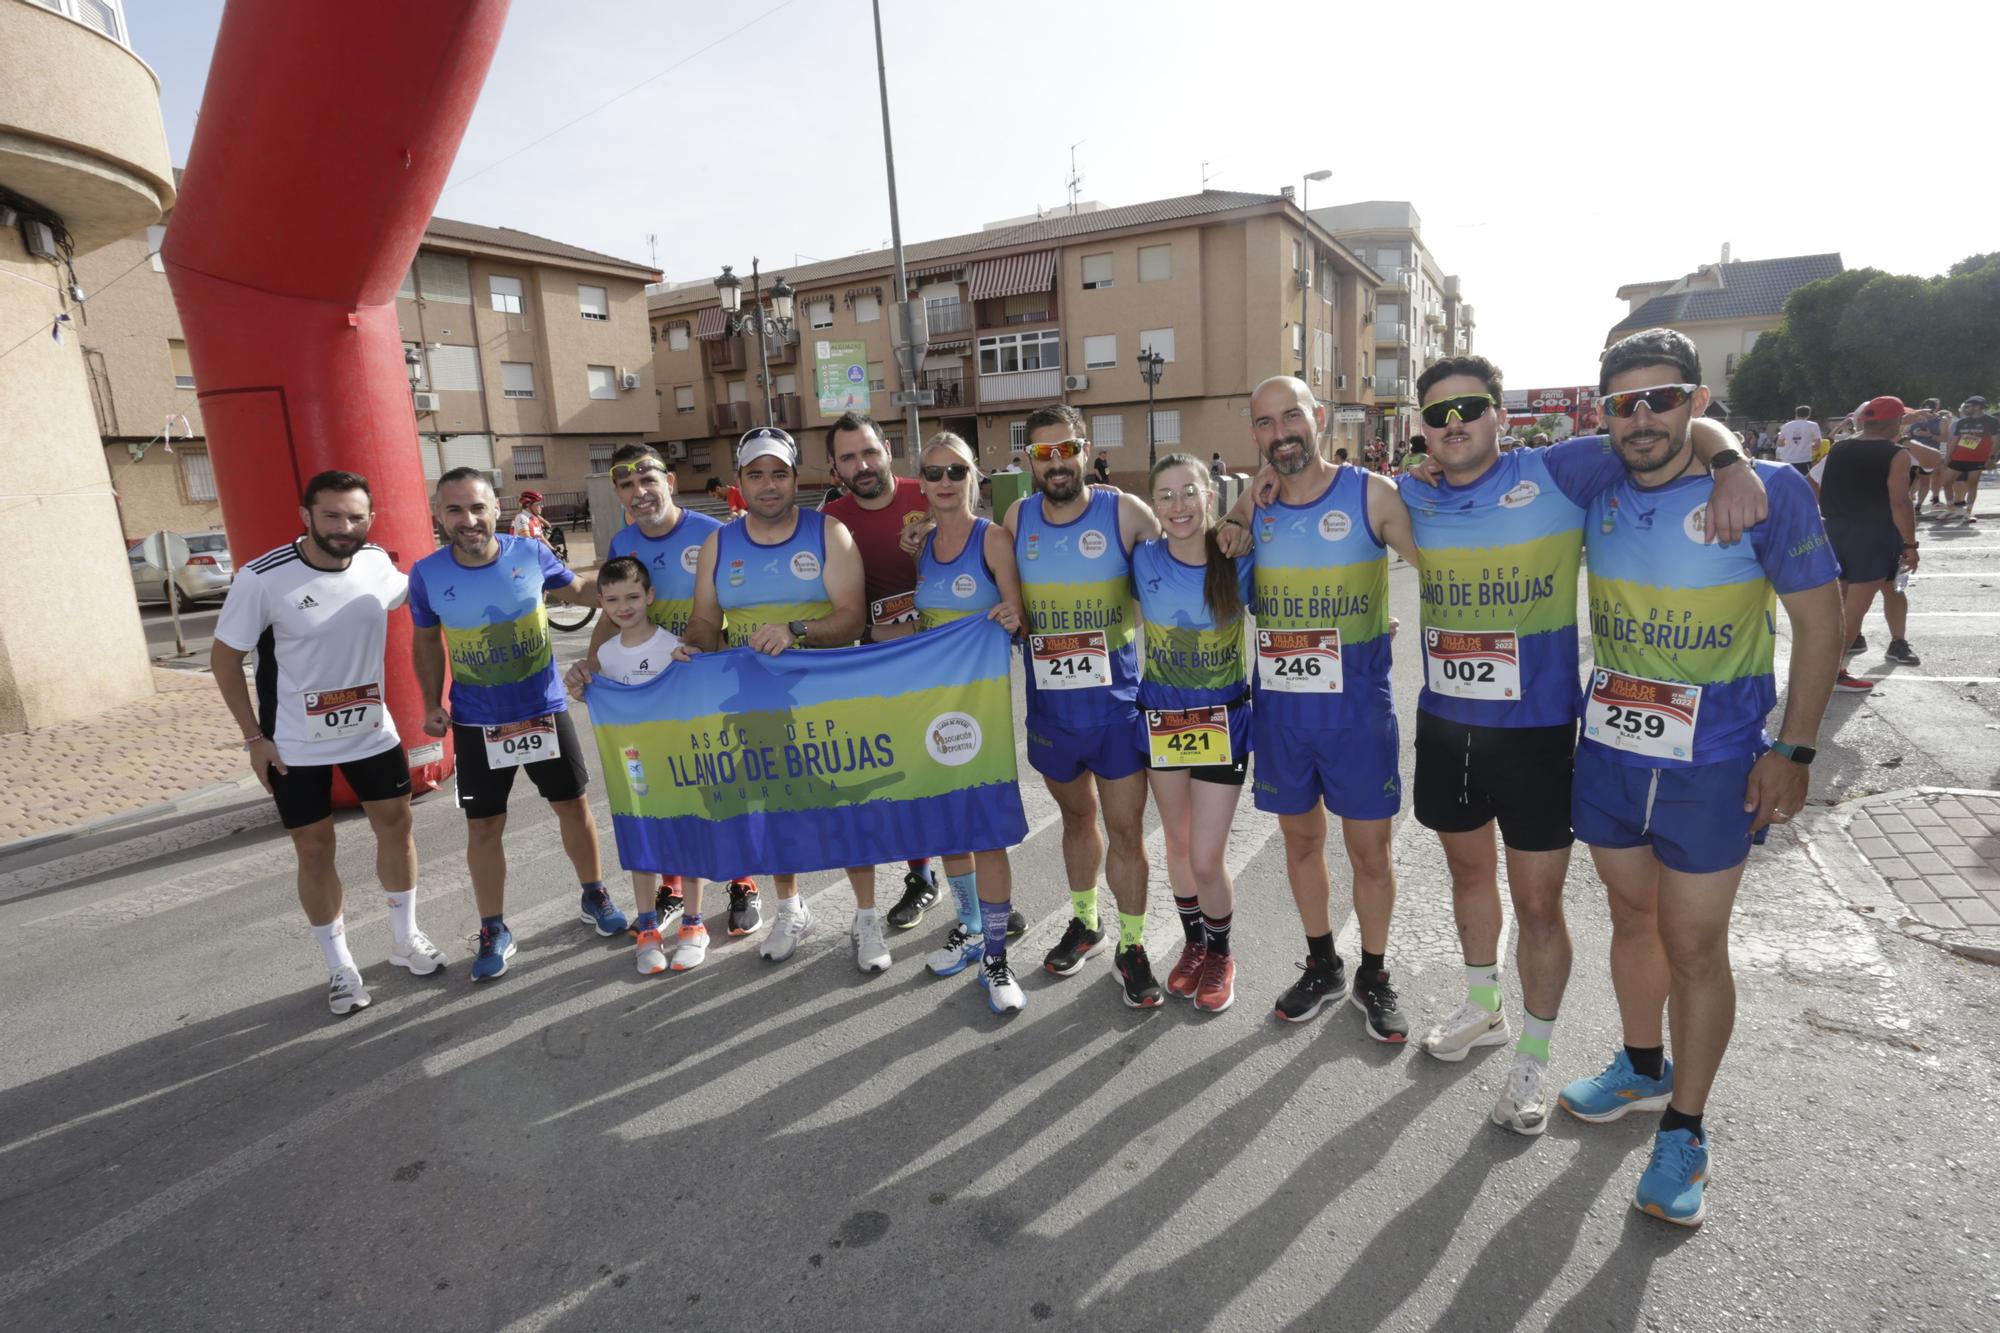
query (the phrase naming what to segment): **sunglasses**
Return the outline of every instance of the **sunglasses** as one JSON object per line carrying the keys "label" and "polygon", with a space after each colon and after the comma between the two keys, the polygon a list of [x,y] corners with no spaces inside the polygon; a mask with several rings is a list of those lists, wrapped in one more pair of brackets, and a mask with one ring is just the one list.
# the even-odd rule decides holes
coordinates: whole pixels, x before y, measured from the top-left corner
{"label": "sunglasses", "polygon": [[1036,461],[1048,461],[1052,459],[1068,459],[1078,456],[1084,446],[1084,442],[1076,438],[1062,441],[1046,443],[1032,443],[1025,446],[1025,451],[1030,458]]}
{"label": "sunglasses", "polygon": [[1635,414],[1640,404],[1644,403],[1652,413],[1658,414],[1674,410],[1690,402],[1700,386],[1682,383],[1606,394],[1600,398],[1600,407],[1605,415],[1627,420]]}
{"label": "sunglasses", "polygon": [[614,483],[627,477],[649,473],[664,473],[665,469],[657,463],[650,460],[612,464],[609,470],[609,474]]}
{"label": "sunglasses", "polygon": [[1487,394],[1470,394],[1436,401],[1423,407],[1420,414],[1424,423],[1433,428],[1444,428],[1454,420],[1467,422],[1479,420],[1494,404],[1493,398]]}
{"label": "sunglasses", "polygon": [[962,482],[970,473],[970,466],[963,464],[925,465],[920,469],[923,480],[934,483],[949,479],[955,482]]}

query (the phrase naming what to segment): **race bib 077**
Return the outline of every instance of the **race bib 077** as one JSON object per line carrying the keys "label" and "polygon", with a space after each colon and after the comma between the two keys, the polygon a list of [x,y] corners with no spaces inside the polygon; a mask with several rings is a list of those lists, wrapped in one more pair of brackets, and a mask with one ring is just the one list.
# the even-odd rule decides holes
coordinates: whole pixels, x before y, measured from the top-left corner
{"label": "race bib 077", "polygon": [[305,691],[302,696],[305,741],[315,743],[348,739],[368,732],[381,730],[385,707],[380,683],[367,683],[333,690]]}

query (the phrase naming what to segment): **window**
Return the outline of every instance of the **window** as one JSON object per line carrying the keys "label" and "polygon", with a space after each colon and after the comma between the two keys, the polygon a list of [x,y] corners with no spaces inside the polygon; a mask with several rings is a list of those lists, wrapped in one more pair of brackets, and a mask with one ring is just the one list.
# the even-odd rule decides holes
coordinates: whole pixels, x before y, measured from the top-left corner
{"label": "window", "polygon": [[867,368],[868,379],[871,392],[879,392],[884,390],[886,386],[885,373],[885,363],[879,362],[869,362]]}
{"label": "window", "polygon": [[678,413],[690,413],[696,410],[694,388],[688,384],[674,387],[675,411]]}
{"label": "window", "polygon": [[184,340],[173,339],[168,341],[174,386],[178,388],[191,389],[196,387]]}
{"label": "window", "polygon": [[160,224],[146,227],[146,244],[149,255],[149,262],[153,271],[164,273],[164,265],[159,253],[164,243],[166,228]]}
{"label": "window", "polygon": [[856,297],[853,308],[855,321],[859,323],[878,322],[881,316],[880,297],[873,295],[863,295]]}
{"label": "window", "polygon": [[1303,350],[1303,327],[1298,323],[1289,324],[1291,348],[1294,355],[1300,354]]}
{"label": "window", "polygon": [[1335,286],[1332,266],[1323,258],[1320,266],[1319,277],[1320,292],[1324,302],[1331,303],[1335,301]]}
{"label": "window", "polygon": [[1292,243],[1292,267],[1295,271],[1304,267],[1304,252],[1303,241],[1295,238]]}
{"label": "window", "polygon": [[727,385],[728,401],[732,403],[748,403],[749,395],[747,380],[743,379],[730,380]]}
{"label": "window", "polygon": [[688,326],[684,323],[675,323],[668,327],[666,335],[666,343],[670,351],[687,351],[690,345],[690,332]]}
{"label": "window", "polygon": [[1139,279],[1141,283],[1170,280],[1173,275],[1171,245],[1141,246],[1138,251]]}
{"label": "window", "polygon": [[606,289],[600,286],[579,285],[577,289],[580,311],[583,319],[608,322],[609,316],[608,298]]}
{"label": "window", "polygon": [[533,398],[535,394],[533,364],[521,362],[501,362],[503,394],[505,398]]}
{"label": "window", "polygon": [[617,384],[613,367],[601,365],[588,365],[587,370],[587,378],[589,398],[608,400],[617,398]]}
{"label": "window", "polygon": [[427,301],[471,305],[471,296],[469,267],[464,257],[431,252],[420,252],[417,259],[417,278],[422,298]]}
{"label": "window", "polygon": [[[430,388],[429,380],[421,345],[415,342],[405,341],[402,345],[404,350],[406,372],[413,370],[412,385],[415,389],[425,390]],[[416,359],[413,365],[409,359],[413,353]]]}
{"label": "window", "polygon": [[471,467],[490,472],[495,470],[490,436],[482,434],[459,434],[442,441],[431,435],[419,436],[421,462],[426,480],[434,483],[443,471],[464,467]]}
{"label": "window", "polygon": [[979,342],[980,373],[984,375],[1012,373],[1059,367],[1061,363],[1060,333],[1056,330],[1044,330],[1030,333],[983,336]]}
{"label": "window", "polygon": [[1027,441],[1025,420],[1010,423],[1009,429],[1010,435],[1010,447],[1012,452],[1019,453],[1024,451]]}
{"label": "window", "polygon": [[476,348],[462,345],[433,346],[429,351],[430,373],[434,388],[441,390],[477,391],[483,388],[483,382]]}
{"label": "window", "polygon": [[497,312],[511,314],[523,314],[523,282],[518,278],[493,275],[489,277],[489,290],[492,309]]}
{"label": "window", "polygon": [[1181,413],[1179,409],[1156,410],[1153,415],[1153,438],[1155,443],[1162,445],[1170,444],[1177,445],[1181,443]]}
{"label": "window", "polygon": [[177,456],[181,462],[181,471],[184,488],[189,502],[214,502],[218,499],[211,460],[206,450],[183,450]]}
{"label": "window", "polygon": [[515,481],[546,479],[547,475],[544,448],[540,445],[517,445],[512,448],[512,471]]}
{"label": "window", "polygon": [[402,278],[398,292],[398,297],[402,299],[416,299],[416,281],[414,267],[406,270]]}
{"label": "window", "polygon": [[1175,334],[1172,328],[1143,330],[1139,336],[1141,349],[1149,349],[1169,363],[1175,362]]}
{"label": "window", "polygon": [[797,391],[796,375],[791,372],[774,376],[774,393],[780,395],[795,395]]}
{"label": "window", "polygon": [[1112,287],[1113,283],[1112,255],[1109,252],[1082,256],[1082,286],[1084,290],[1089,290]]}
{"label": "window", "polygon": [[1092,443],[1099,449],[1118,448],[1123,446],[1123,416],[1118,414],[1105,414],[1091,417],[1090,434]]}
{"label": "window", "polygon": [[607,473],[617,446],[610,443],[591,443],[589,447],[589,467],[592,475]]}
{"label": "window", "polygon": [[814,299],[806,304],[809,324],[813,330],[832,328],[834,303],[831,297]]}
{"label": "window", "polygon": [[1116,335],[1094,335],[1085,337],[1083,354],[1086,369],[1101,369],[1114,367],[1117,363],[1117,344]]}

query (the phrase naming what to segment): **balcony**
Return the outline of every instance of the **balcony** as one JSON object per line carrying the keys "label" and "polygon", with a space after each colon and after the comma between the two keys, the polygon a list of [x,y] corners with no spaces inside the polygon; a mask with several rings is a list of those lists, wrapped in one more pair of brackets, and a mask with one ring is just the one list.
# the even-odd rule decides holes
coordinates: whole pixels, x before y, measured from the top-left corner
{"label": "balcony", "polygon": [[1064,373],[1060,367],[1030,371],[995,374],[980,374],[979,379],[979,400],[982,405],[1058,398],[1062,391]]}
{"label": "balcony", "polygon": [[1378,344],[1398,344],[1407,345],[1410,341],[1410,327],[1408,323],[1399,322],[1394,324],[1378,323],[1375,327],[1375,339]]}
{"label": "balcony", "polygon": [[927,304],[926,310],[929,334],[934,338],[941,334],[961,333],[969,331],[974,326],[971,306],[957,302],[936,302]]}
{"label": "balcony", "polygon": [[741,401],[715,405],[711,410],[711,433],[720,436],[739,435],[753,426],[750,404]]}
{"label": "balcony", "polygon": [[1411,394],[1411,380],[1403,377],[1377,375],[1373,381],[1373,393],[1380,398],[1408,398]]}
{"label": "balcony", "polygon": [[773,368],[795,365],[798,361],[799,335],[795,330],[780,339],[774,330],[772,336],[766,340],[768,363]]}
{"label": "balcony", "polygon": [[741,337],[725,336],[703,340],[702,356],[704,369],[710,373],[717,373],[743,370],[747,368],[747,355]]}
{"label": "balcony", "polygon": [[795,394],[780,394],[773,397],[774,424],[786,430],[796,432],[803,428],[803,411],[799,396]]}
{"label": "balcony", "polygon": [[925,371],[919,378],[919,388],[932,391],[935,395],[935,406],[941,408],[967,406],[969,401],[963,368]]}

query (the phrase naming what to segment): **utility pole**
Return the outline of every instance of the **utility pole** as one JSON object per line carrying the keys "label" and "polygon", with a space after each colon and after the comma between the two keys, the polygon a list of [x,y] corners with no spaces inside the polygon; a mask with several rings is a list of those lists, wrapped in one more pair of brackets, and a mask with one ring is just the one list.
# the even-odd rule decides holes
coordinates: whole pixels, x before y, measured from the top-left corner
{"label": "utility pole", "polygon": [[927,317],[921,305],[912,301],[901,233],[879,0],[871,0],[878,65],[878,77],[897,294],[897,316],[891,328],[902,382],[906,419],[906,449],[913,460],[921,451],[919,392],[920,373],[928,345]]}

